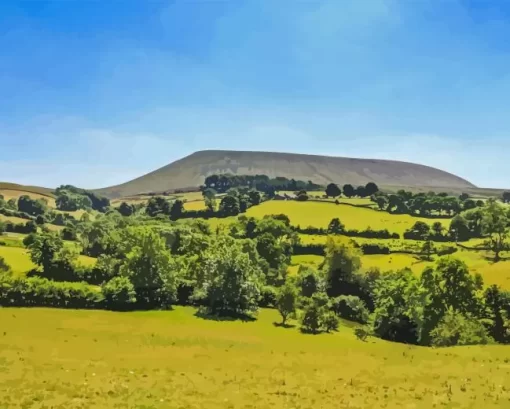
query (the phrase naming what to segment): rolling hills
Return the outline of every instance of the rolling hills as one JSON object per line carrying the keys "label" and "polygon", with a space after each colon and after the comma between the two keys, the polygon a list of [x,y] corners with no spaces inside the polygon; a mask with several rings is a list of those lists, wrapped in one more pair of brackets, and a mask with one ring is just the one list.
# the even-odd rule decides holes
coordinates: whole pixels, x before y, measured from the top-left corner
{"label": "rolling hills", "polygon": [[265,174],[271,177],[281,176],[301,180],[311,180],[316,183],[348,183],[359,185],[372,181],[381,186],[408,187],[437,187],[453,189],[468,189],[476,188],[473,184],[457,176],[435,168],[418,164],[397,161],[374,159],[362,159],[287,153],[238,151],[204,150],[192,154],[143,176],[119,185],[95,190],[101,194],[113,198],[128,196],[143,193],[168,191],[199,186],[208,175],[225,173],[251,175],[258,174]]}

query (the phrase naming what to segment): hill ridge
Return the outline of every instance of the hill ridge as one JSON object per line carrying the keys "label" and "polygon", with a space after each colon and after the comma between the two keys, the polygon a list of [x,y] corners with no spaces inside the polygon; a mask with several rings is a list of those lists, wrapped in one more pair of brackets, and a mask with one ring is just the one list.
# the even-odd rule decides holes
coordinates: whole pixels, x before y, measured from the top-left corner
{"label": "hill ridge", "polygon": [[228,173],[250,175],[265,174],[271,177],[282,176],[299,180],[310,180],[317,183],[350,183],[360,185],[372,181],[381,186],[467,188],[477,188],[472,183],[458,176],[430,166],[408,162],[383,159],[355,158],[310,154],[264,151],[222,150],[211,149],[194,152],[169,164],[130,181],[114,186],[94,190],[100,194],[113,198],[153,192],[160,192],[197,187],[202,184],[207,175]]}

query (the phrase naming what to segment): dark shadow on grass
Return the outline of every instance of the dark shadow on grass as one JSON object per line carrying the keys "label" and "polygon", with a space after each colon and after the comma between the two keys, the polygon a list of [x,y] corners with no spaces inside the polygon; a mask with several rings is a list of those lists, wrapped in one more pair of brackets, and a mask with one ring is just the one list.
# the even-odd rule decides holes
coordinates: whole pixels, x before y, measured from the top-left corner
{"label": "dark shadow on grass", "polygon": [[296,326],[296,325],[286,323],[284,324],[280,322],[273,322],[273,325],[276,327],[280,327],[288,329],[297,327]]}
{"label": "dark shadow on grass", "polygon": [[213,314],[207,311],[199,309],[195,312],[194,316],[201,319],[213,321],[234,321],[251,322],[256,321],[256,318],[248,315],[242,314],[228,314],[230,315],[222,314]]}

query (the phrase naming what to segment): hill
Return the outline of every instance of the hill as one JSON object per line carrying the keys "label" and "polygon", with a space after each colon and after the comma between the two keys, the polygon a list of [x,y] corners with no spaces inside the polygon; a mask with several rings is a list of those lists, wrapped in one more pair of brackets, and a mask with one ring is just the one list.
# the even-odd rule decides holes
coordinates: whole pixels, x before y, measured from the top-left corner
{"label": "hill", "polygon": [[267,152],[233,151],[206,150],[196,152],[148,174],[120,185],[96,190],[100,194],[113,198],[152,192],[161,192],[194,187],[198,187],[208,175],[226,173],[250,175],[265,174],[271,177],[281,176],[301,180],[311,180],[316,183],[348,183],[359,185],[372,181],[381,186],[404,187],[433,187],[459,189],[476,188],[473,184],[457,176],[435,168],[418,164],[397,161],[374,159],[364,159],[285,153]]}

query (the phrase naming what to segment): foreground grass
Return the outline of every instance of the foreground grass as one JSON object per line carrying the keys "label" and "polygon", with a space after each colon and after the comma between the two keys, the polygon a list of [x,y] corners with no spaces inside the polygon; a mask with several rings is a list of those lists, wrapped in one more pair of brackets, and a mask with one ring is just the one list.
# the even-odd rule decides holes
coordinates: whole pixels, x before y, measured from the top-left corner
{"label": "foreground grass", "polygon": [[299,334],[298,330],[275,327],[272,323],[280,318],[275,311],[262,310],[256,322],[217,322],[196,318],[192,308],[177,307],[174,311],[125,313],[40,309],[0,309],[0,407],[12,409],[31,408],[140,408],[399,408],[508,408],[510,404],[510,349],[504,346],[464,347],[438,350],[390,343],[381,340],[357,341],[349,327],[343,325],[338,333],[315,336]]}
{"label": "foreground grass", "polygon": [[420,220],[432,225],[436,221],[440,221],[446,229],[449,225],[449,219],[420,218],[407,215],[396,215],[385,212],[342,204],[337,205],[333,203],[323,202],[272,201],[268,201],[256,206],[252,207],[246,212],[247,216],[251,216],[261,218],[266,215],[283,213],[287,215],[293,225],[321,227],[326,228],[333,218],[338,217],[344,224],[347,229],[354,229],[363,230],[369,227],[375,230],[384,229],[401,234]]}

